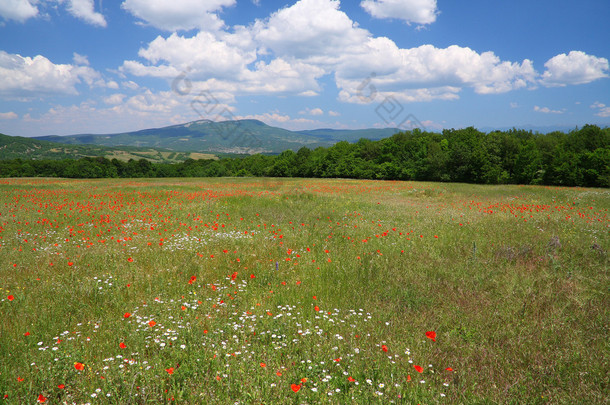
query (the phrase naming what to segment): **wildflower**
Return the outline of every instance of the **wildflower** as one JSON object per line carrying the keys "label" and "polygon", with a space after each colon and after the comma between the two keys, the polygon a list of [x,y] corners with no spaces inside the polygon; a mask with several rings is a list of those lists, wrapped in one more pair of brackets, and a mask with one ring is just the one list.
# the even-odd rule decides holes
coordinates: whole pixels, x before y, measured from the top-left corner
{"label": "wildflower", "polygon": [[44,403],[48,400],[47,399],[44,395],[40,394],[37,400],[38,403]]}
{"label": "wildflower", "polygon": [[436,332],[434,331],[427,331],[426,333],[426,337],[430,339],[435,342],[436,340]]}
{"label": "wildflower", "polygon": [[174,372],[174,368],[172,367],[169,368],[164,370],[169,374],[172,375]]}
{"label": "wildflower", "polygon": [[384,352],[388,352],[388,347],[386,345],[382,345],[381,348]]}
{"label": "wildflower", "polygon": [[8,295],[7,299],[10,301],[13,301],[14,300],[14,296],[12,295]]}
{"label": "wildflower", "polygon": [[83,371],[84,369],[84,364],[79,362],[75,362],[77,363],[74,363],[74,368],[79,371]]}
{"label": "wildflower", "polygon": [[125,343],[123,342],[122,341],[119,345],[119,346],[121,349],[125,349],[126,347]]}
{"label": "wildflower", "polygon": [[301,389],[301,384],[291,384],[291,387],[292,391],[296,393],[297,392]]}
{"label": "wildflower", "polygon": [[126,312],[123,317],[126,318],[128,318],[132,315],[128,312]]}
{"label": "wildflower", "polygon": [[422,367],[418,365],[414,365],[414,369],[415,368],[417,372],[421,373],[423,372],[423,368]]}

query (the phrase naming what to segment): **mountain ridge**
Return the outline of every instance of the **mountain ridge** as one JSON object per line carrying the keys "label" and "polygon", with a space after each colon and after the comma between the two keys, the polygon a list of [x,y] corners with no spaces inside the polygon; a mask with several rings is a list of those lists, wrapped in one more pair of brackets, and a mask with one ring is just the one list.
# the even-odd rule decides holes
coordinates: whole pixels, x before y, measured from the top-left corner
{"label": "mountain ridge", "polygon": [[177,152],[200,152],[249,154],[264,153],[277,154],[289,149],[296,151],[305,146],[311,148],[331,146],[340,141],[354,142],[361,138],[376,140],[390,136],[401,130],[394,128],[377,128],[349,130],[321,129],[294,131],[268,125],[260,120],[250,119],[221,121],[199,120],[157,128],[150,128],[127,132],[104,134],[79,134],[62,136],[54,135],[39,136],[32,139],[75,145],[94,145],[112,147],[125,146],[159,148]]}

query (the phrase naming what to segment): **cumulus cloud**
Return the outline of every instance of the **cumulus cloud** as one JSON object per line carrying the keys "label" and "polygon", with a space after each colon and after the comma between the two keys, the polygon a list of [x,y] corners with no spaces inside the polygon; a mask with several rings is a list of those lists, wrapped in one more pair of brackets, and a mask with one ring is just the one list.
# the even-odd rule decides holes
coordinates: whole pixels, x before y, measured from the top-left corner
{"label": "cumulus cloud", "polygon": [[438,13],[436,0],[363,0],[360,4],[372,17],[383,19],[383,18],[402,19],[408,23],[425,24],[429,24],[434,22]]}
{"label": "cumulus cloud", "polygon": [[89,24],[90,24],[106,28],[107,24],[103,15],[99,13],[94,11],[94,4],[93,0],[69,0],[67,9],[73,16],[82,20]]}
{"label": "cumulus cloud", "polygon": [[[121,72],[134,75],[163,78],[174,84],[177,79],[187,81],[192,90],[208,90],[235,96],[242,94],[289,94],[313,97],[321,92],[320,78],[332,75],[339,92],[339,101],[354,103],[368,103],[389,98],[403,102],[458,99],[461,91],[467,87],[479,94],[496,94],[524,88],[534,88],[542,83],[547,86],[584,83],[607,76],[608,60],[575,51],[552,58],[545,64],[546,72],[541,76],[530,60],[512,61],[502,60],[493,52],[478,52],[470,48],[454,45],[444,48],[427,45],[411,48],[401,48],[388,37],[376,37],[353,21],[340,8],[340,2],[335,0],[301,0],[247,26],[236,26],[231,29],[203,30],[191,35],[174,33],[168,36],[159,36],[139,51],[140,60],[124,61]],[[435,1],[423,0],[401,1],[362,1],[362,7],[401,16],[412,15],[408,21],[423,24],[437,14]],[[165,0],[125,0],[122,6],[135,12],[157,11],[170,4]],[[224,7],[234,4],[234,0],[212,0],[201,2],[204,13],[214,13]],[[181,11],[192,0],[175,0]],[[219,19],[217,28],[224,25]],[[400,14],[397,7],[405,13]]]}
{"label": "cumulus cloud", "polygon": [[545,64],[546,71],[542,74],[541,83],[544,85],[550,87],[581,84],[585,84],[601,78],[608,77],[609,63],[607,59],[587,54],[581,51],[572,51],[567,54],[559,54],[548,60]]}
{"label": "cumulus cloud", "polygon": [[274,13],[267,20],[257,20],[252,29],[253,35],[263,49],[268,49],[277,55],[293,57],[312,63],[323,65],[333,64],[347,57],[354,52],[359,52],[360,43],[365,42],[370,34],[365,30],[360,28],[343,12],[339,10],[339,2],[327,0],[301,0],[292,6],[284,8]]}
{"label": "cumulus cloud", "polygon": [[190,38],[173,33],[169,38],[158,37],[145,48],[140,50],[139,55],[149,63],[143,63],[136,61],[125,61],[120,70],[139,76],[150,76],[168,79],[173,83],[173,87],[190,86],[194,88],[236,93],[257,93],[261,94],[317,92],[319,87],[316,79],[325,73],[323,69],[294,59],[290,61],[279,56],[269,61],[258,60],[257,51],[247,33],[239,32],[232,34],[224,33],[217,35],[203,31]]}
{"label": "cumulus cloud", "polygon": [[78,94],[75,86],[79,83],[85,83],[91,86],[103,86],[104,84],[100,74],[88,66],[78,66],[67,64],[55,64],[45,57],[40,55],[33,57],[23,57],[17,54],[10,54],[4,51],[0,51],[0,96],[15,98],[40,97],[61,94]]}
{"label": "cumulus cloud", "polygon": [[222,27],[223,23],[216,13],[224,7],[228,7],[235,4],[237,0],[125,0],[121,5],[121,7],[146,23],[162,30],[170,31],[198,29],[205,30],[216,30]]}
{"label": "cumulus cloud", "polygon": [[7,20],[14,20],[19,22],[23,22],[30,18],[36,17],[38,14],[38,8],[34,5],[38,2],[34,0],[2,0],[0,3],[0,17]]}
{"label": "cumulus cloud", "polygon": [[232,46],[228,41],[217,38],[213,34],[201,31],[192,37],[188,38],[175,33],[167,38],[159,36],[146,47],[139,51],[139,55],[153,65],[147,65],[134,61],[128,61],[123,67],[132,73],[141,76],[147,75],[160,77],[173,78],[187,71],[191,79],[203,80],[213,78],[234,77],[242,72],[248,64],[255,62],[257,58],[255,49],[244,49],[244,45],[239,46]]}

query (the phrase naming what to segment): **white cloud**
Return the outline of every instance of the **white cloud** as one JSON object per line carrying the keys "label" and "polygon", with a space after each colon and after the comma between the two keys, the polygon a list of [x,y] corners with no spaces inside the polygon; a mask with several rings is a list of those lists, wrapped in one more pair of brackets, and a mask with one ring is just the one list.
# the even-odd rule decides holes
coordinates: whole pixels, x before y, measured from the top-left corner
{"label": "white cloud", "polygon": [[561,110],[553,110],[547,107],[540,107],[536,105],[535,107],[534,105],[534,111],[542,113],[551,114],[561,114],[565,113],[565,109]]}
{"label": "white cloud", "polygon": [[166,38],[159,36],[149,44],[147,48],[140,49],[139,55],[153,64],[161,62],[166,62],[159,66],[146,66],[136,62],[127,64],[126,68],[137,75],[148,75],[173,78],[184,72],[188,72],[189,78],[200,80],[214,78],[225,78],[234,77],[244,70],[245,66],[257,60],[255,49],[244,49],[244,44],[240,46],[233,46],[226,40],[230,35],[226,35],[224,41],[207,32],[202,31],[189,38],[181,36],[175,33]]}
{"label": "white cloud", "polygon": [[100,74],[88,66],[76,66],[68,64],[55,64],[41,54],[32,58],[0,51],[0,96],[12,98],[20,98],[41,97],[59,94],[78,94],[75,85],[83,82],[91,86],[103,86],[104,84]]}
{"label": "white cloud", "polygon": [[67,8],[70,14],[90,24],[106,28],[107,24],[103,15],[99,13],[94,11],[94,4],[93,0],[68,0],[69,3]]}
{"label": "white cloud", "polygon": [[117,105],[122,103],[126,96],[124,94],[116,93],[103,99],[104,103],[111,105]]}
{"label": "white cloud", "polygon": [[568,54],[559,54],[548,60],[544,65],[546,69],[542,76],[541,83],[546,86],[551,87],[581,84],[585,84],[601,78],[608,77],[609,63],[607,59],[589,55],[581,51],[572,51]]}
{"label": "white cloud", "polygon": [[23,22],[30,18],[38,16],[38,8],[34,5],[38,2],[35,0],[2,0],[0,3],[0,17],[1,17],[7,20],[14,20],[19,22]]}
{"label": "white cloud", "polygon": [[380,18],[402,19],[408,23],[425,24],[429,24],[434,22],[438,13],[436,0],[363,0],[360,4],[370,15],[376,18]]}
{"label": "white cloud", "polygon": [[598,101],[596,101],[589,107],[593,109],[599,108],[603,108],[607,106],[606,105]]}
{"label": "white cloud", "polygon": [[254,38],[260,43],[262,48],[272,50],[276,55],[301,59],[307,62],[322,65],[334,64],[347,57],[354,51],[359,52],[360,44],[368,39],[369,32],[360,28],[343,12],[339,10],[339,2],[328,0],[301,0],[292,6],[284,8],[274,13],[266,20],[258,20],[252,28]]}
{"label": "white cloud", "polygon": [[320,87],[316,80],[324,75],[334,73],[341,101],[363,103],[362,83],[373,71],[376,76],[372,83],[379,95],[395,97],[403,101],[425,101],[435,99],[455,100],[463,87],[472,87],[479,94],[499,93],[533,85],[537,75],[530,61],[516,62],[502,61],[492,52],[478,53],[468,48],[453,46],[441,49],[428,45],[402,50],[389,38],[375,37],[368,31],[358,27],[339,7],[339,1],[323,0],[301,0],[291,6],[283,8],[264,20],[258,20],[249,27],[235,27],[234,32],[200,32],[190,38],[175,33],[166,38],[160,36],[138,52],[148,63],[137,61],[125,61],[121,70],[135,75],[158,77],[172,80],[182,74],[202,88],[218,91],[271,94],[288,92],[301,95],[318,95]]}
{"label": "white cloud", "polygon": [[201,31],[192,37],[185,37],[175,33],[167,38],[159,36],[138,54],[150,63],[146,64],[136,61],[125,61],[120,71],[140,76],[148,76],[164,78],[170,80],[174,87],[192,86],[193,89],[210,90],[218,92],[272,94],[277,93],[294,93],[318,92],[319,86],[316,79],[325,73],[323,69],[294,59],[290,61],[277,57],[268,62],[258,59],[256,48],[247,32],[238,30],[233,34],[224,33],[216,34]]}
{"label": "white cloud", "polygon": [[306,109],[299,112],[299,114],[304,115],[310,115],[314,116],[318,115],[322,115],[324,114],[323,110],[319,108],[315,108],[311,109],[310,108],[306,108]]}
{"label": "white cloud", "polygon": [[89,66],[90,62],[89,64],[88,58],[87,56],[78,54],[79,53],[74,52],[73,55],[73,60],[76,65],[85,65]]}
{"label": "white cloud", "polygon": [[[277,94],[315,96],[321,93],[320,78],[333,74],[340,101],[354,103],[382,102],[387,99],[399,102],[411,102],[458,99],[461,91],[467,87],[479,94],[494,94],[562,82],[577,83],[604,76],[607,60],[574,51],[567,55],[559,55],[547,62],[545,75],[538,74],[530,60],[514,61],[501,60],[494,52],[478,52],[472,49],[455,45],[444,48],[427,45],[411,48],[401,48],[390,38],[376,37],[353,21],[340,9],[340,2],[335,0],[299,0],[248,26],[233,26],[230,31],[221,29],[225,24],[217,18],[217,30],[203,30],[189,36],[176,33],[157,37],[139,51],[140,60],[126,60],[120,70],[124,74],[163,78],[174,84],[179,80],[192,95],[199,90],[221,94],[224,101],[229,102],[241,94]],[[122,6],[154,25],[169,28],[197,27],[197,23],[184,20],[184,24],[170,23],[171,18],[156,21],[152,16],[163,17],[169,4],[176,4],[175,13],[183,13],[196,0],[125,0]],[[399,2],[386,0],[362,3],[365,8],[387,11],[399,6],[411,12],[428,10],[428,17],[411,17],[409,21],[423,23],[437,14],[435,1],[417,0]],[[211,15],[225,7],[234,4],[233,0],[200,1],[200,11]],[[144,12],[153,14],[144,18]]]}
{"label": "white cloud", "polygon": [[330,110],[329,112],[328,110],[328,115],[329,115],[334,117],[342,115],[338,112]]}
{"label": "white cloud", "polygon": [[137,90],[139,87],[140,86],[136,83],[132,81],[125,81],[121,83],[122,86],[128,89],[133,90]]}
{"label": "white cloud", "polygon": [[0,113],[0,119],[2,120],[17,119],[18,117],[19,116],[15,113],[11,111],[11,112]]}
{"label": "white cloud", "polygon": [[596,116],[603,117],[610,117],[610,107],[608,107],[604,104],[598,101],[597,101],[589,107],[593,108],[591,109],[595,109],[599,110],[595,113]]}
{"label": "white cloud", "polygon": [[122,8],[151,25],[160,29],[170,31],[197,29],[212,31],[222,27],[223,23],[215,13],[225,7],[231,6],[235,4],[237,0],[125,0],[121,5]]}

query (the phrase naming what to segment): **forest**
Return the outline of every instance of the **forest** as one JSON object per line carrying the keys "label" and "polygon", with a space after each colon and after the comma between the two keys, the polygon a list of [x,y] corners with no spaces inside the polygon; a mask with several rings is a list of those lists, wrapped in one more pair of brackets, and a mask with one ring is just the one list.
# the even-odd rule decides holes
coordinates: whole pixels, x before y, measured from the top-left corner
{"label": "forest", "polygon": [[343,141],[327,148],[311,149],[304,147],[297,151],[287,150],[277,155],[251,155],[243,157],[229,157],[218,160],[189,160],[179,163],[152,163],[146,159],[124,161],[96,157],[73,160],[32,160],[16,159],[0,161],[0,177],[122,178],[251,176],[374,179],[455,182],[489,184],[521,184],[595,187],[610,187],[610,127],[603,128],[593,125],[586,125],[569,133],[557,132],[542,134],[516,129],[484,133],[472,127],[461,129],[448,129],[438,133],[418,130],[406,131],[378,141],[362,139],[354,143]]}

